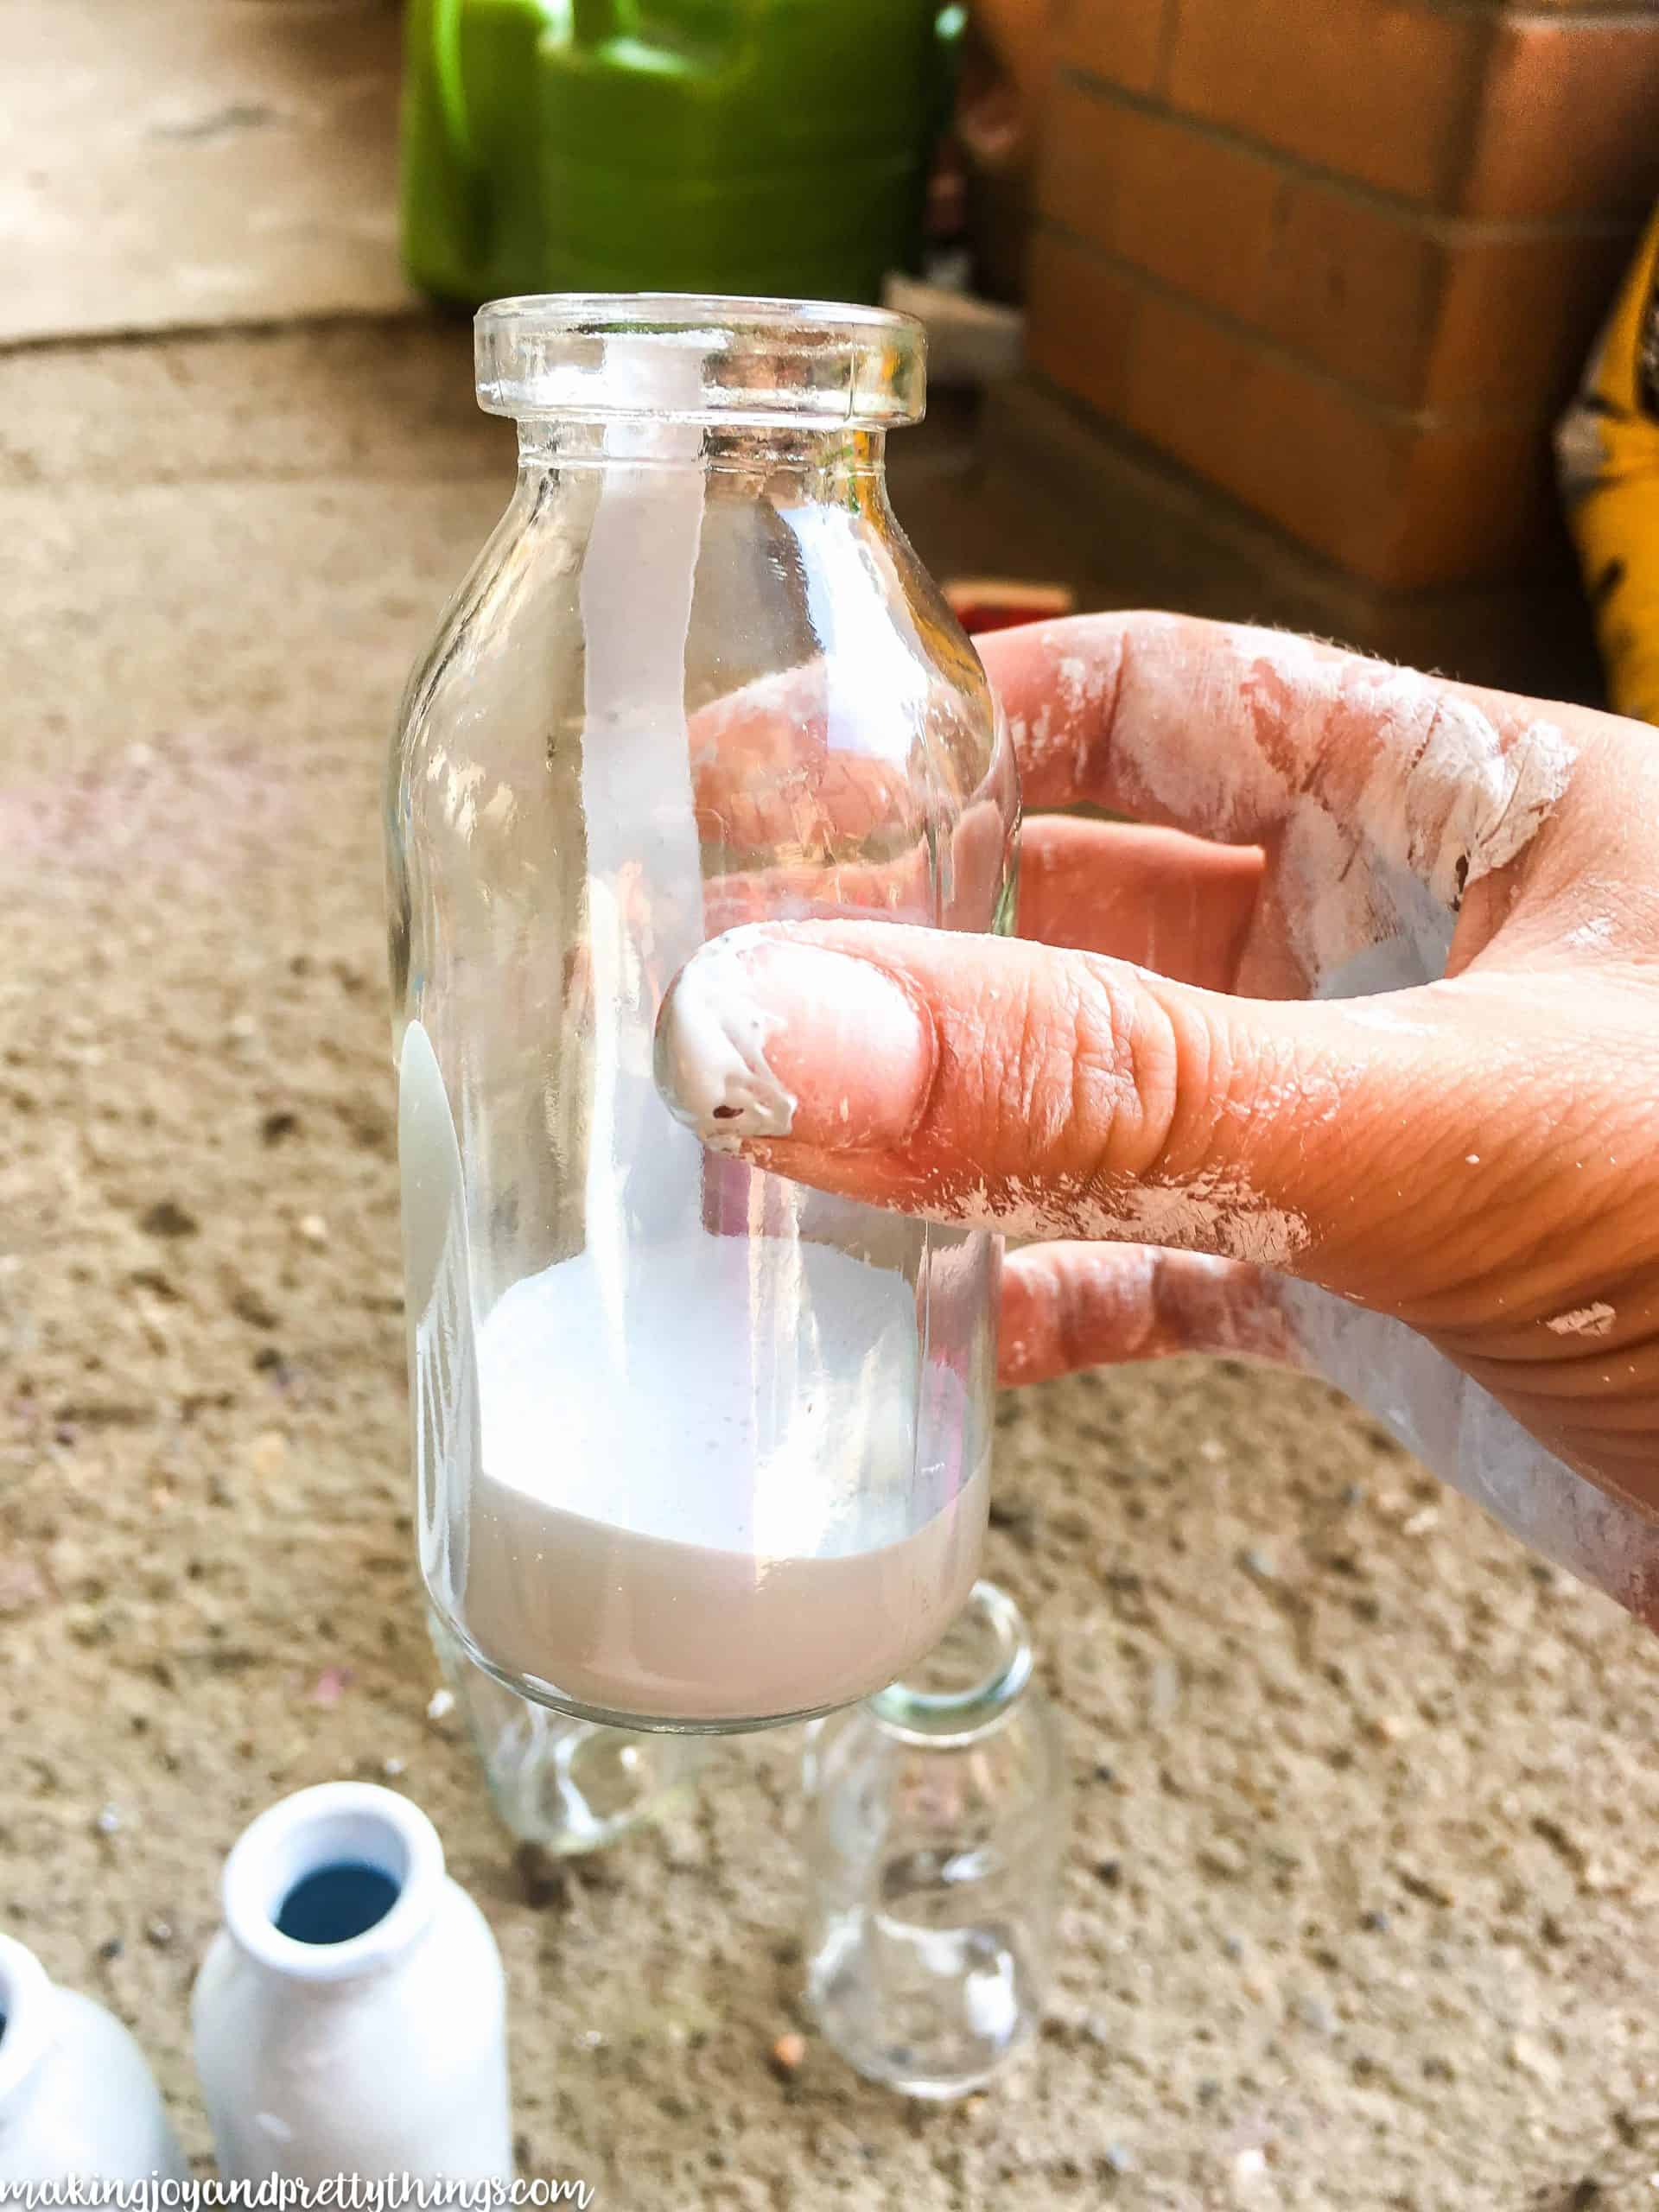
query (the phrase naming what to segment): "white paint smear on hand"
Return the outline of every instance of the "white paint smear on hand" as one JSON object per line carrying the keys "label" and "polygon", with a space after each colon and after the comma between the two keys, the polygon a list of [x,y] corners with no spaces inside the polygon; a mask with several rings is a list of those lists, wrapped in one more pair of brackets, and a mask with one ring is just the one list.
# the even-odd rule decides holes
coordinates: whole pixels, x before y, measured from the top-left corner
{"label": "white paint smear on hand", "polygon": [[1311,988],[1325,995],[1332,973],[1397,940],[1409,957],[1389,971],[1384,988],[1443,973],[1452,914],[1467,887],[1515,860],[1567,789],[1576,750],[1560,727],[1542,718],[1502,728],[1484,707],[1433,678],[1335,652],[1301,638],[1239,626],[1217,632],[1176,617],[1143,616],[1124,629],[1121,653],[1089,664],[1063,644],[1057,649],[1053,714],[1022,733],[1025,753],[1034,765],[1070,752],[1079,785],[1086,780],[1109,683],[1116,683],[1109,751],[1113,796],[1135,810],[1222,842],[1276,844],[1291,933]]}
{"label": "white paint smear on hand", "polygon": [[1545,1325],[1554,1333],[1562,1336],[1572,1335],[1600,1338],[1609,1334],[1616,1319],[1616,1308],[1604,1302],[1599,1301],[1548,1318]]}

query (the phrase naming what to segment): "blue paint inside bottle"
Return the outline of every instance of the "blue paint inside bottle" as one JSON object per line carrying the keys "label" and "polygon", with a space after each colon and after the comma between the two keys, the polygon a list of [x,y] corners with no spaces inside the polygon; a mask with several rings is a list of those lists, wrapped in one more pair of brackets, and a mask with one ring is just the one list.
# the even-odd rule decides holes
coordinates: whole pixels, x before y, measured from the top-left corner
{"label": "blue paint inside bottle", "polygon": [[340,1861],[321,1866],[298,1881],[283,1899],[275,1922],[279,1933],[307,1944],[327,1945],[345,1942],[369,1930],[385,1917],[400,1896],[400,1885],[380,1868],[359,1862]]}

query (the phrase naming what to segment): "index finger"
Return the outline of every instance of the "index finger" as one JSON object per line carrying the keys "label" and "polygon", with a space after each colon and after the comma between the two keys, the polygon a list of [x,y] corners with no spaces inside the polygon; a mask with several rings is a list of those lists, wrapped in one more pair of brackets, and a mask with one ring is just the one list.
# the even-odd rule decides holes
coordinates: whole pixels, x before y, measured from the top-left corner
{"label": "index finger", "polygon": [[1309,859],[1346,872],[1357,852],[1424,885],[1444,906],[1454,907],[1465,887],[1516,857],[1567,789],[1577,751],[1566,710],[1416,673],[1289,634],[1164,613],[1129,613],[1077,617],[988,635],[980,642],[984,661],[1008,715],[1028,807],[1089,801],[1224,843],[1274,845],[1296,831],[1310,846]]}

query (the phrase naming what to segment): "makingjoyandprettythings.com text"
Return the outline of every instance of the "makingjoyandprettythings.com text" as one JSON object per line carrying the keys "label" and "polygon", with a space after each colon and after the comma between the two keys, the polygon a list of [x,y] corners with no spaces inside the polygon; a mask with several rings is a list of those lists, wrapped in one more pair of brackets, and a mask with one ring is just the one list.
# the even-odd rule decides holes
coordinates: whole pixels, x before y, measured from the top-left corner
{"label": "makingjoyandprettythings.com text", "polygon": [[314,2183],[271,2176],[257,2182],[175,2177],[159,2174],[121,2183],[75,2175],[42,2182],[0,2183],[0,2208],[18,2208],[18,2212],[55,2212],[72,2208],[111,2208],[112,2212],[217,2212],[217,2208],[244,2208],[245,2212],[435,2212],[435,2208],[456,2208],[458,2212],[506,2212],[506,2208],[526,2208],[529,2212],[569,2204],[584,2212],[594,2201],[595,2190],[581,2180],[542,2178],[432,2181],[405,2174],[370,2177],[337,2173]]}

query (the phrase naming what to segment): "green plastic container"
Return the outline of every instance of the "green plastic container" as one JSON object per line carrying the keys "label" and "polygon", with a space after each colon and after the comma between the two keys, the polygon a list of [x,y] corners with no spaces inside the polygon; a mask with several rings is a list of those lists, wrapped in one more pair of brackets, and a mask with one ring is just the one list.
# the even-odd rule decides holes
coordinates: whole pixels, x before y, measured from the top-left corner
{"label": "green plastic container", "polygon": [[888,271],[917,264],[930,151],[946,116],[963,10],[932,0],[410,0],[403,124],[403,223],[405,268],[418,288],[462,305],[520,292],[655,289],[874,300]]}

